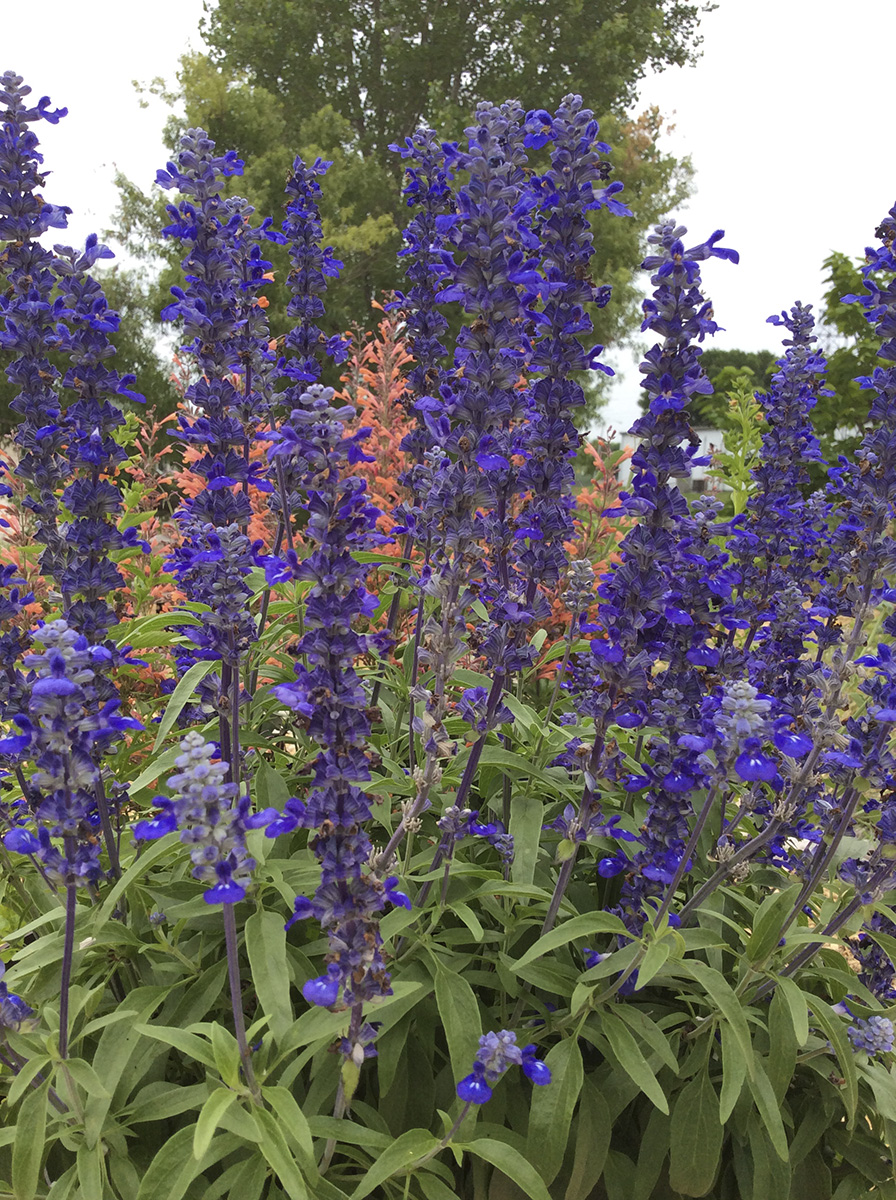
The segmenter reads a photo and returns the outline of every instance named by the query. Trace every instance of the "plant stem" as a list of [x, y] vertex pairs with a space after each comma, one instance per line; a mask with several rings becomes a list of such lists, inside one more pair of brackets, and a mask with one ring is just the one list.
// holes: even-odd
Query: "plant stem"
[[[64, 1061], [68, 1056], [69, 1028], [69, 1002], [74, 944], [74, 931], [76, 912], [76, 884], [69, 880], [66, 884], [66, 897], [63, 953], [60, 986], [60, 1025], [59, 1042], [60, 1056]], [[65, 838], [66, 857], [70, 864], [73, 857], [74, 838], [68, 834]]]
[[102, 778], [98, 774], [95, 784], [95, 793], [103, 836], [110, 863], [110, 872], [113, 878], [118, 879], [121, 874], [121, 869], [116, 836], [111, 823], [108, 800]]
[[662, 903], [655, 919], [657, 927], [669, 911], [675, 893], [687, 870], [689, 861], [695, 850], [718, 794], [718, 784], [714, 783], [710, 789], [677, 867], [672, 880], [668, 886]]
[[[272, 592], [272, 588], [269, 584], [264, 591], [258, 622], [257, 639], [261, 639], [265, 628]], [[272, 551], [274, 557], [279, 556], [284, 534], [284, 527], [282, 517], [279, 522]], [[256, 665], [251, 671], [248, 683], [248, 691], [250, 696], [254, 696], [257, 686], [260, 666]]]
[[533, 761], [537, 761], [541, 749], [559, 696], [560, 686], [571, 656], [575, 623], [578, 618], [579, 614], [575, 612], [571, 617], [566, 637], [566, 644], [563, 658], [555, 674], [550, 700], [532, 756]]
[[242, 1001], [234, 909], [233, 903], [224, 903], [223, 908], [223, 918], [228, 968], [228, 973], [236, 1038], [245, 1079], [253, 1100], [257, 1104], [261, 1104], [261, 1093], [255, 1077], [250, 1050], [247, 1041]]
[[[348, 1035], [348, 1040], [352, 1046], [355, 1042], [360, 1032], [363, 1019], [363, 1003], [357, 1003], [352, 1006]], [[334, 1107], [334, 1118], [339, 1120], [343, 1118], [348, 1108], [348, 1098], [346, 1094], [343, 1076], [341, 1072]], [[331, 1162], [338, 1140], [334, 1137], [328, 1139], [318, 1169], [321, 1175], [325, 1174]]]
[[473, 1104], [473, 1101], [466, 1101], [460, 1113], [449, 1130], [436, 1147], [417, 1160], [407, 1169], [409, 1173], [429, 1161], [439, 1153], [446, 1148], [459, 1129]]
[[[28, 1060], [19, 1055], [10, 1047], [6, 1047], [6, 1052], [0, 1050], [0, 1062], [4, 1063], [17, 1076]], [[69, 1111], [55, 1089], [51, 1085], [48, 1089], [48, 1098], [55, 1108], [61, 1113], [65, 1113]], [[37, 1090], [45, 1080], [45, 1075], [39, 1071], [31, 1080], [31, 1086]]]

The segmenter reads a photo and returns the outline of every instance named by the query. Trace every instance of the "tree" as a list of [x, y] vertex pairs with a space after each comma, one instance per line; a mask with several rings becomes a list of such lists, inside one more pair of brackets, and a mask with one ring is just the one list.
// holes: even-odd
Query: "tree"
[[700, 362], [714, 389], [713, 395], [696, 397], [691, 407], [691, 421], [694, 426], [725, 429], [729, 423], [727, 395], [744, 381], [756, 391], [766, 391], [770, 384], [777, 355], [771, 350], [749, 352], [737, 349], [721, 349], [713, 348], [704, 351]]
[[366, 157], [372, 155], [394, 176], [401, 170], [388, 155], [388, 144], [402, 138], [424, 120], [459, 137], [466, 116], [479, 100], [515, 97], [527, 108], [545, 107], [570, 91], [579, 92], [597, 113], [621, 113], [635, 100], [637, 83], [647, 69], [694, 62], [700, 42], [697, 29], [700, 13], [713, 7], [676, 0], [495, 0], [489, 5], [469, 0], [278, 0], [220, 0], [201, 25], [214, 68], [279, 101], [286, 136], [295, 142], [305, 116], [329, 104], [346, 120], [358, 149]]
[[867, 419], [870, 397], [856, 381], [857, 377], [870, 375], [880, 363], [878, 359], [879, 339], [866, 319], [862, 305], [844, 302], [843, 296], [865, 293], [861, 271], [864, 262], [835, 251], [825, 259], [826, 285], [818, 331], [828, 359], [827, 385], [835, 394], [830, 397], [822, 397], [812, 414], [824, 456], [830, 462], [835, 463], [839, 455], [852, 452], [858, 444]]

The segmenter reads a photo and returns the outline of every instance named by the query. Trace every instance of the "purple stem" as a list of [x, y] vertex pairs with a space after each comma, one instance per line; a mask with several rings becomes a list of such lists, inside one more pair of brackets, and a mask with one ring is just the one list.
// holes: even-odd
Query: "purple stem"
[[[60, 1056], [64, 1061], [68, 1056], [69, 1030], [69, 998], [73, 960], [75, 919], [76, 913], [76, 883], [67, 880], [66, 889], [65, 922], [62, 967], [60, 986], [60, 1023], [59, 1044]], [[70, 874], [75, 838], [68, 834], [65, 838], [66, 856]]]
[[121, 874], [120, 861], [118, 851], [117, 839], [111, 823], [108, 799], [106, 795], [102, 778], [98, 774], [95, 784], [95, 793], [103, 836], [110, 862], [111, 874], [116, 880]]
[[472, 784], [487, 737], [487, 731], [493, 717], [500, 703], [504, 688], [505, 671], [500, 667], [496, 672], [487, 701], [485, 717], [486, 730], [478, 738], [472, 747], [454, 800], [454, 806], [463, 809]]
[[[0, 1062], [4, 1063], [14, 1074], [18, 1075], [27, 1060], [16, 1054], [15, 1061], [2, 1051], [0, 1051]], [[48, 1090], [48, 1098], [56, 1110], [61, 1113], [66, 1113], [70, 1111], [56, 1091], [50, 1086]], [[30, 1085], [37, 1090], [45, 1081], [45, 1077], [42, 1072], [38, 1072], [30, 1081]], [[14, 1054], [11, 1048], [7, 1047], [8, 1054]]]
[[675, 893], [683, 878], [688, 868], [688, 864], [694, 852], [717, 797], [719, 783], [714, 783], [710, 789], [682, 855], [673, 878], [668, 887], [655, 920], [657, 927], [669, 910]]
[[243, 1010], [233, 903], [224, 903], [223, 908], [223, 918], [228, 968], [228, 974], [235, 1030], [244, 1076], [253, 1100], [257, 1104], [261, 1103], [261, 1093], [254, 1074], [251, 1053], [247, 1040]]

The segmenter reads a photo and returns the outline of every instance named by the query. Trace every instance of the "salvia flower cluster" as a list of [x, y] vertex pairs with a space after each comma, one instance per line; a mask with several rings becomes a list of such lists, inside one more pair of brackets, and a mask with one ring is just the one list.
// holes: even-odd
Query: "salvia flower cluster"
[[167, 780], [173, 794], [172, 798], [156, 797], [160, 815], [136, 824], [133, 835], [139, 840], [155, 839], [179, 830], [181, 842], [190, 847], [194, 877], [205, 885], [204, 898], [208, 904], [232, 904], [245, 898], [255, 865], [246, 848], [246, 830], [258, 827], [273, 818], [273, 812], [250, 814], [248, 796], [240, 794], [236, 784], [227, 781], [229, 763], [215, 760], [216, 747], [193, 730], [180, 741], [181, 755], [174, 761], [179, 770]]
[[457, 1094], [463, 1101], [480, 1105], [491, 1099], [493, 1086], [507, 1071], [511, 1066], [519, 1066], [527, 1078], [540, 1087], [551, 1083], [551, 1071], [536, 1055], [536, 1047], [534, 1043], [521, 1048], [516, 1044], [516, 1035], [513, 1031], [488, 1032], [480, 1038], [480, 1048], [475, 1055], [472, 1072], [457, 1085]]
[[14, 762], [35, 764], [24, 791], [32, 816], [31, 828], [19, 826], [4, 834], [6, 849], [35, 857], [48, 881], [63, 886], [95, 886], [103, 877], [98, 834], [102, 823], [97, 794], [101, 783], [100, 759], [128, 731], [143, 728], [137, 720], [119, 715], [118, 699], [101, 700], [97, 683], [111, 655], [107, 648], [91, 644], [62, 619], [37, 627], [31, 638], [44, 651], [25, 655], [24, 665], [30, 674], [28, 709], [13, 717], [19, 732], [0, 740], [0, 754]]

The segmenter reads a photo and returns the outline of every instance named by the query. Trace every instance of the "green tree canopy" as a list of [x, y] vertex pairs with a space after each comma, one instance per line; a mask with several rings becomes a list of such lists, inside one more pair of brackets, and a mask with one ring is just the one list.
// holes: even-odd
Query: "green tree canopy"
[[819, 332], [828, 360], [827, 385], [836, 393], [831, 397], [822, 397], [813, 413], [817, 433], [826, 459], [834, 463], [838, 455], [849, 452], [857, 446], [867, 419], [870, 397], [855, 381], [857, 377], [870, 375], [878, 364], [879, 339], [866, 320], [861, 304], [843, 302], [843, 297], [852, 294], [862, 295], [865, 291], [861, 271], [864, 262], [834, 251], [824, 262], [826, 288], [824, 293]]
[[697, 32], [700, 12], [712, 7], [678, 0], [495, 0], [490, 5], [468, 0], [279, 0], [219, 0], [201, 26], [215, 69], [242, 79], [280, 102], [285, 135], [295, 143], [306, 115], [331, 105], [346, 121], [362, 155], [373, 155], [394, 175], [401, 171], [388, 154], [388, 145], [410, 133], [423, 119], [459, 137], [466, 115], [480, 101], [517, 97], [526, 108], [546, 107], [570, 91], [581, 93], [589, 106], [599, 113], [622, 112], [635, 100], [637, 83], [648, 69], [693, 62], [701, 39]]

